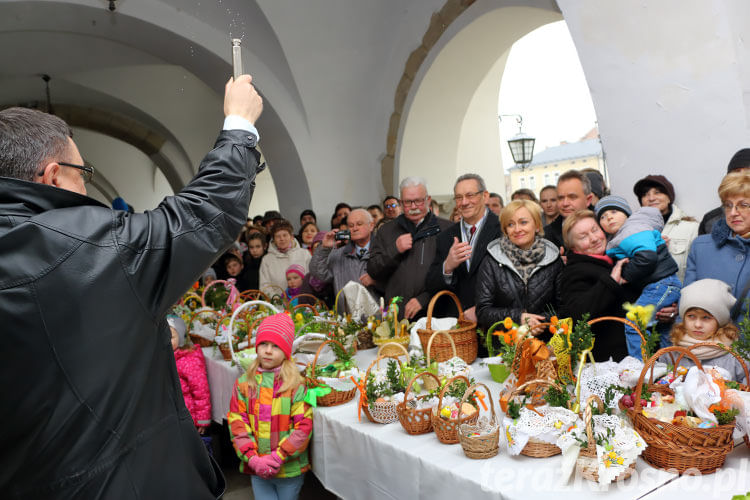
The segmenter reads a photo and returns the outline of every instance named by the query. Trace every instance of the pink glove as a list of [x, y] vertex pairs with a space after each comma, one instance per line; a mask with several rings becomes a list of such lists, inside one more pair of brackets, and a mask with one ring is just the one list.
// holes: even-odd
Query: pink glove
[[254, 470], [261, 478], [266, 479], [270, 478], [274, 476], [278, 473], [280, 465], [277, 462], [271, 455], [267, 455], [254, 458], [252, 461], [255, 462], [255, 466]]
[[282, 466], [284, 462], [282, 458], [281, 458], [276, 450], [274, 450], [269, 456], [273, 459], [280, 469], [281, 465]]

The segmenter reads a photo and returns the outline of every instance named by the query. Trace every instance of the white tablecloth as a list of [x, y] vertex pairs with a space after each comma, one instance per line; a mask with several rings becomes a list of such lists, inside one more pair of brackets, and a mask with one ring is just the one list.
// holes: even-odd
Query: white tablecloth
[[212, 420], [220, 424], [226, 419], [226, 415], [228, 411], [235, 380], [242, 374], [242, 370], [237, 366], [233, 366], [231, 362], [223, 360], [220, 351], [213, 347], [205, 347], [203, 351], [206, 363], [207, 376], [211, 395], [212, 415]]
[[[611, 499], [627, 499], [638, 498], [664, 485], [677, 476], [653, 468], [640, 459], [633, 478], [602, 491], [597, 484], [577, 477], [564, 485], [559, 485], [560, 456], [543, 459], [536, 459], [523, 456], [511, 457], [504, 448], [502, 436], [499, 456], [485, 460], [471, 460], [465, 456], [460, 445], [441, 444], [434, 433], [417, 436], [408, 435], [398, 422], [386, 425], [370, 423], [363, 415], [359, 422], [356, 415], [357, 396], [352, 402], [336, 407], [319, 407], [315, 409], [312, 454], [313, 471], [327, 489], [344, 499], [403, 499], [448, 500], [493, 498], [523, 499], [551, 497], [577, 499], [595, 497]], [[490, 379], [488, 370], [474, 363], [472, 377], [489, 385], [493, 398], [496, 402], [501, 386]], [[357, 353], [359, 367], [365, 367], [374, 357], [375, 349]]]

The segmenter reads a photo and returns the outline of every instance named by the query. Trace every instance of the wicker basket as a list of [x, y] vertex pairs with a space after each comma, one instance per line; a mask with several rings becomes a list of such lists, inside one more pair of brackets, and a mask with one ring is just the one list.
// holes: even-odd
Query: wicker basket
[[438, 414], [442, 408], [442, 401], [446, 391], [455, 381], [460, 380], [464, 381], [469, 388], [470, 381], [464, 376], [459, 375], [448, 380], [440, 392], [438, 405], [431, 414], [433, 428], [440, 442], [447, 444], [455, 444], [459, 443], [458, 432], [458, 428], [461, 424], [468, 423], [475, 424], [479, 416], [479, 411], [470, 416], [460, 416], [455, 419], [448, 418], [444, 418]]
[[[519, 454], [534, 458], [545, 458], [557, 455], [561, 453], [561, 449], [554, 444], [549, 443], [532, 436], [531, 436], [526, 444]], [[527, 389], [531, 390], [533, 395], [532, 402], [542, 402], [543, 393], [541, 389], [556, 385], [554, 381], [547, 379], [535, 379], [524, 383], [511, 391], [509, 400], [518, 395], [524, 393]]]
[[217, 317], [217, 321], [221, 318], [221, 314], [213, 309], [205, 309], [201, 310], [198, 310], [193, 313], [188, 320], [187, 331], [188, 336], [193, 343], [202, 347], [209, 347], [214, 344], [213, 340], [191, 333], [193, 326], [193, 321], [198, 317], [202, 315], [212, 315]]
[[[634, 407], [626, 409], [635, 429], [648, 445], [642, 456], [649, 463], [658, 468], [674, 470], [681, 474], [690, 469], [698, 470], [703, 474], [712, 473], [724, 465], [726, 456], [733, 448], [732, 434], [735, 427], [734, 423], [704, 429], [675, 425], [645, 416], [641, 410], [640, 397], [645, 377], [651, 367], [662, 355], [673, 352], [679, 352], [691, 358], [698, 368], [702, 370], [702, 365], [692, 352], [682, 347], [672, 346], [659, 350], [645, 363], [634, 393]], [[663, 394], [673, 394], [672, 390], [665, 386], [651, 386]]]
[[[439, 330], [432, 333], [429, 338], [427, 345], [426, 355], [425, 359], [427, 360], [429, 367], [430, 360], [434, 358], [431, 357], [431, 351], [434, 339], [438, 336], [441, 335], [448, 339], [449, 342], [452, 349], [452, 355], [449, 359], [457, 357], [457, 352], [455, 344], [449, 331], [445, 330]], [[440, 384], [439, 383], [435, 384], [432, 380], [428, 380], [424, 382], [428, 390], [433, 390], [438, 388]]]
[[[459, 316], [457, 321], [458, 329], [448, 331], [453, 339], [456, 353], [469, 364], [473, 363], [477, 356], [478, 348], [478, 343], [476, 330], [477, 324], [464, 318], [464, 313], [458, 297], [453, 293], [447, 290], [443, 290], [434, 295], [430, 301], [428, 306], [426, 328], [417, 330], [423, 349], [426, 353], [430, 336], [434, 333], [431, 327], [433, 311], [438, 298], [446, 294], [453, 299], [459, 312]], [[433, 354], [438, 362], [444, 361], [451, 358], [451, 345], [446, 342], [436, 342], [434, 348]]]
[[[367, 398], [363, 392], [360, 396], [360, 407], [365, 414], [369, 421], [373, 423], [386, 424], [392, 423], [398, 420], [398, 414], [396, 409], [397, 403], [392, 401], [382, 402], [374, 402], [362, 401], [362, 398]], [[402, 365], [397, 356], [379, 354], [371, 363], [367, 368], [364, 379], [365, 386], [373, 366], [378, 365], [380, 360], [387, 358], [395, 359], [399, 364], [400, 370]], [[407, 357], [408, 360], [408, 352]]]
[[226, 361], [231, 361], [232, 359], [232, 351], [230, 347], [226, 344], [217, 344], [218, 347], [222, 355], [222, 358]]
[[459, 426], [458, 431], [459, 440], [465, 454], [468, 458], [475, 459], [483, 459], [490, 458], [497, 455], [499, 450], [499, 425], [491, 393], [488, 387], [482, 383], [476, 383], [467, 389], [461, 401], [461, 410], [459, 410], [459, 417], [461, 416], [463, 404], [467, 401], [469, 395], [481, 386], [486, 392], [487, 398], [490, 402], [491, 412], [489, 424], [495, 426], [495, 430], [488, 434], [477, 436], [469, 436], [471, 432], [478, 428], [471, 424], [463, 424]]
[[[743, 368], [745, 376], [745, 380], [750, 384], [750, 375], [746, 361], [740, 356], [725, 345], [709, 342], [704, 342], [693, 345], [689, 349], [691, 350], [700, 346], [709, 346], [726, 351], [735, 357]], [[750, 439], [746, 431], [743, 437], [746, 446], [750, 447]], [[746, 392], [750, 392], [750, 387], [744, 384], [740, 384], [740, 391]], [[673, 365], [678, 366], [683, 356], [685, 355], [681, 354]]]
[[[413, 435], [425, 434], [432, 430], [432, 424], [431, 417], [432, 407], [419, 409], [413, 408], [408, 404], [407, 397], [411, 390], [413, 385], [416, 380], [425, 376], [434, 380], [434, 382], [439, 387], [439, 380], [435, 375], [429, 372], [422, 372], [411, 379], [404, 393], [404, 401], [398, 404], [396, 408], [399, 420], [402, 426], [407, 433]], [[418, 396], [416, 400], [430, 398], [430, 394], [422, 396]]]
[[[339, 391], [332, 388], [330, 393], [317, 399], [317, 404], [320, 406], [334, 406], [346, 403], [352, 400], [356, 393], [357, 390], [356, 386], [351, 389], [346, 391]], [[324, 346], [330, 343], [338, 344], [343, 349], [347, 349], [339, 341], [332, 339], [323, 342], [319, 347], [311, 364], [311, 372], [314, 376], [316, 368], [316, 364], [319, 356]], [[308, 376], [307, 381], [309, 387], [315, 387], [323, 385], [318, 379], [309, 377]]]
[[237, 288], [227, 280], [215, 280], [209, 284], [204, 287], [201, 297], [201, 301], [204, 307], [208, 307], [205, 302], [206, 294], [209, 289], [217, 285], [228, 285], [230, 289], [229, 297], [231, 297], [233, 291], [235, 295], [235, 298], [232, 304], [226, 303], [226, 311], [231, 311], [232, 307], [235, 302], [240, 301], [240, 294]]
[[[596, 447], [596, 442], [593, 434], [592, 425], [592, 416], [591, 403], [596, 402], [600, 412], [604, 410], [604, 405], [601, 399], [596, 395], [592, 395], [587, 399], [584, 411], [584, 424], [588, 440], [587, 447], [581, 449], [576, 462], [576, 469], [580, 475], [586, 479], [597, 483], [599, 479], [598, 470], [598, 463]], [[627, 468], [615, 478], [615, 482], [622, 481], [630, 477], [635, 470], [636, 459]]]
[[391, 337], [387, 338], [382, 338], [373, 336], [373, 343], [377, 346], [381, 346], [389, 344], [399, 344], [402, 346], [409, 346], [410, 337], [408, 336]]

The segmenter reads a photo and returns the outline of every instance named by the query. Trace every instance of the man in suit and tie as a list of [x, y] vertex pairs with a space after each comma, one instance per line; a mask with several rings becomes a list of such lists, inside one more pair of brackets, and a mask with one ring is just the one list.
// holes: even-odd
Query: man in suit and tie
[[[501, 235], [499, 220], [486, 206], [490, 198], [482, 177], [475, 174], [464, 174], [457, 179], [454, 185], [454, 200], [462, 219], [438, 235], [436, 254], [427, 276], [427, 288], [432, 295], [441, 290], [448, 289], [457, 295], [464, 310], [464, 318], [477, 322], [475, 311], [475, 297], [476, 273], [486, 253], [487, 245]], [[453, 300], [441, 298], [436, 305], [434, 316], [439, 317], [458, 316]]]

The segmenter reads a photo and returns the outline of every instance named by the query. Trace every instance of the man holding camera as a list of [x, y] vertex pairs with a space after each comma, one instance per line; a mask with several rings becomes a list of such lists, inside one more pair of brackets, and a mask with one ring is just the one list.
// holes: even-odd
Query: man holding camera
[[359, 282], [373, 292], [374, 281], [367, 272], [367, 267], [372, 233], [374, 229], [374, 220], [367, 210], [359, 208], [350, 212], [347, 218], [348, 230], [342, 230], [334, 229], [326, 233], [321, 245], [317, 248], [310, 261], [309, 267], [311, 275], [322, 282], [333, 282], [334, 291], [336, 295], [350, 281]]
[[425, 286], [426, 277], [435, 255], [437, 235], [452, 224], [448, 221], [437, 217], [430, 210], [431, 198], [428, 194], [425, 180], [418, 177], [408, 177], [400, 183], [400, 194], [403, 213], [380, 228], [373, 239], [371, 254], [367, 269], [369, 273], [384, 289], [385, 298], [389, 302], [394, 297], [399, 296], [403, 297], [404, 302], [399, 309], [399, 315], [410, 320], [414, 320], [425, 314], [430, 295]]

